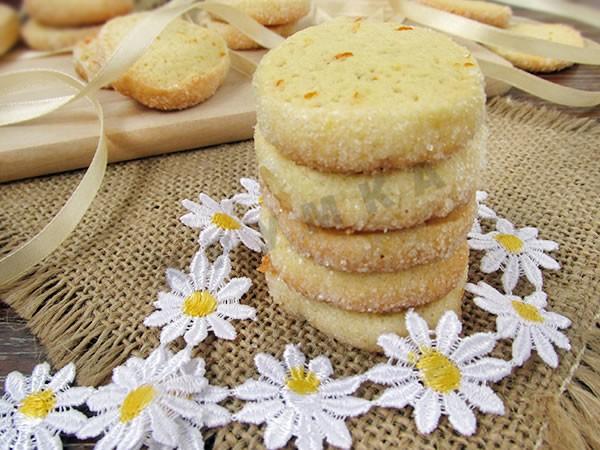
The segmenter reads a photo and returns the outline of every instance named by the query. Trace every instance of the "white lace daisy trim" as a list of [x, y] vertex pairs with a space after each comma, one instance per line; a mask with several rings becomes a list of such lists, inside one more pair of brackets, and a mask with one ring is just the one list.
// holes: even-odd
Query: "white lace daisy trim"
[[114, 369], [112, 383], [99, 389], [88, 398], [87, 405], [90, 411], [97, 413], [78, 432], [77, 436], [82, 439], [102, 436], [97, 445], [99, 449], [152, 447], [160, 446], [168, 448], [203, 448], [201, 430], [206, 426], [224, 425], [230, 421], [229, 412], [215, 404], [226, 397], [226, 391], [216, 395], [204, 377], [204, 363], [202, 359], [191, 360], [188, 347], [175, 355], [164, 347], [158, 347], [147, 359], [131, 358], [125, 364]]
[[256, 224], [259, 221], [260, 209], [262, 201], [261, 189], [259, 183], [255, 180], [248, 178], [240, 178], [240, 183], [246, 190], [246, 192], [237, 194], [232, 198], [233, 202], [248, 208], [242, 219], [242, 222], [248, 225]]
[[474, 232], [470, 233], [468, 242], [471, 249], [484, 250], [485, 254], [481, 261], [480, 270], [485, 273], [492, 273], [499, 270], [503, 270], [502, 281], [505, 292], [510, 292], [514, 289], [521, 275], [525, 275], [528, 280], [534, 285], [537, 290], [542, 289], [543, 279], [540, 267], [552, 270], [557, 270], [561, 267], [558, 262], [545, 253], [558, 249], [558, 244], [552, 241], [537, 239], [538, 233], [537, 228], [529, 227], [517, 229], [508, 220], [500, 218], [496, 223], [496, 230], [485, 234]]
[[481, 228], [480, 219], [496, 220], [497, 216], [496, 212], [483, 203], [488, 199], [488, 193], [484, 191], [476, 191], [477, 214], [470, 232], [473, 233], [481, 233]]
[[[533, 349], [551, 368], [559, 365], [555, 347], [570, 351], [569, 339], [560, 331], [570, 326], [570, 320], [548, 310], [540, 268], [558, 270], [560, 264], [545, 253], [559, 248], [555, 242], [537, 239], [537, 228], [517, 228], [486, 206], [487, 192], [477, 192], [478, 216], [469, 235], [470, 248], [486, 251], [480, 265], [484, 274], [502, 270], [503, 294], [484, 282], [466, 284], [476, 305], [496, 316], [496, 331], [461, 337], [462, 324], [451, 310], [442, 316], [433, 333], [419, 315], [411, 310], [405, 318], [409, 335], [406, 339], [387, 333], [378, 340], [389, 360], [361, 374], [335, 380], [330, 360], [322, 355], [308, 362], [297, 346], [287, 345], [282, 361], [261, 352], [255, 358], [259, 379], [250, 379], [232, 390], [207, 384], [203, 359], [191, 359], [191, 350], [211, 333], [220, 339], [235, 339], [236, 332], [231, 320], [255, 319], [255, 309], [239, 303], [252, 284], [249, 278], [230, 278], [231, 262], [228, 251], [241, 243], [253, 251], [261, 251], [264, 239], [252, 226], [257, 223], [262, 201], [260, 187], [257, 181], [245, 178], [239, 181], [246, 190], [218, 203], [202, 192], [199, 203], [183, 200], [189, 212], [180, 219], [184, 224], [200, 230], [198, 249], [187, 273], [167, 268], [166, 277], [170, 292], [159, 292], [155, 311], [143, 321], [149, 327], [161, 327], [160, 346], [145, 359], [133, 357], [113, 371], [112, 383], [98, 389], [70, 387], [76, 372], [72, 363], [51, 377], [47, 363], [36, 366], [30, 378], [13, 371], [6, 379], [4, 396], [0, 401], [0, 450], [62, 449], [61, 434], [76, 434], [80, 439], [97, 438], [97, 449], [165, 449], [203, 450], [203, 430], [236, 421], [264, 425], [264, 445], [271, 450], [293, 443], [300, 449], [321, 449], [325, 443], [341, 448], [350, 448], [353, 442], [345, 420], [366, 413], [371, 407], [412, 408], [417, 430], [425, 435], [436, 429], [444, 415], [459, 434], [470, 435], [476, 432], [475, 410], [488, 414], [504, 414], [503, 402], [489, 385], [500, 380], [529, 359]], [[353, 395], [366, 379], [389, 387], [373, 402]], [[512, 359], [508, 361], [488, 356], [500, 339], [512, 339]], [[525, 298], [511, 294], [523, 274], [537, 290]], [[233, 417], [228, 409], [218, 404], [233, 396], [246, 403]], [[204, 250], [218, 241], [224, 250], [211, 264]], [[484, 234], [479, 220], [496, 220], [496, 230]], [[166, 347], [181, 337], [187, 346], [176, 354]], [[90, 419], [74, 408], [84, 403], [93, 415]], [[245, 208], [241, 220], [235, 212]]]
[[449, 310], [440, 319], [433, 334], [424, 320], [412, 310], [405, 316], [409, 338], [401, 338], [394, 334], [385, 334], [379, 338], [378, 343], [390, 359], [387, 363], [376, 366], [366, 373], [366, 377], [373, 382], [391, 386], [374, 403], [379, 406], [401, 409], [409, 405], [413, 407], [416, 426], [421, 433], [427, 434], [436, 429], [442, 415], [447, 415], [450, 423], [455, 430], [464, 435], [472, 435], [476, 430], [476, 419], [472, 409], [477, 407], [481, 412], [501, 415], [505, 413], [502, 401], [488, 386], [488, 382], [496, 382], [511, 373], [512, 367], [509, 362], [487, 356], [494, 348], [497, 342], [493, 333], [480, 333], [464, 338], [459, 337], [463, 326], [455, 313]]
[[167, 269], [166, 276], [171, 292], [160, 292], [155, 303], [157, 310], [144, 320], [144, 324], [151, 327], [162, 327], [160, 339], [162, 344], [167, 344], [182, 336], [187, 345], [194, 346], [203, 341], [211, 330], [218, 338], [230, 340], [236, 338], [236, 332], [229, 320], [255, 319], [255, 309], [239, 303], [241, 298], [253, 284], [249, 278], [229, 278], [231, 270], [231, 260], [225, 252], [212, 265], [201, 248], [192, 259], [189, 275], [174, 269]]
[[514, 339], [512, 345], [512, 361], [515, 365], [522, 366], [530, 357], [532, 349], [535, 349], [540, 357], [545, 363], [554, 368], [558, 367], [558, 358], [554, 346], [570, 351], [570, 344], [568, 339], [560, 330], [567, 328], [572, 324], [569, 319], [559, 314], [545, 310], [547, 303], [547, 295], [543, 292], [537, 291], [524, 298], [513, 295], [501, 293], [484, 282], [480, 282], [476, 285], [471, 283], [466, 285], [466, 290], [475, 294], [474, 302], [481, 308], [497, 316], [496, 323], [497, 333], [500, 339]]
[[5, 394], [0, 400], [0, 449], [62, 449], [60, 434], [75, 434], [87, 422], [87, 416], [73, 408], [84, 403], [92, 392], [93, 388], [79, 387], [71, 387], [75, 374], [75, 366], [70, 363], [51, 377], [49, 364], [45, 362], [36, 366], [31, 375], [27, 377], [18, 372], [11, 372], [7, 377], [5, 383]]
[[200, 204], [189, 200], [183, 200], [182, 205], [190, 212], [181, 217], [181, 222], [192, 228], [200, 229], [199, 240], [200, 246], [204, 248], [218, 241], [226, 252], [237, 246], [240, 242], [253, 251], [260, 252], [263, 247], [262, 238], [259, 232], [251, 228], [234, 214], [234, 200], [226, 199], [218, 203], [202, 192], [199, 197]]
[[232, 391], [235, 396], [249, 402], [234, 416], [234, 420], [256, 424], [266, 423], [264, 443], [269, 450], [285, 446], [294, 436], [296, 445], [301, 450], [321, 449], [324, 440], [331, 445], [345, 449], [350, 447], [352, 443], [351, 436], [345, 423], [346, 418], [364, 414], [372, 407], [369, 401], [352, 396], [362, 382], [362, 377], [358, 376], [336, 380], [332, 379], [333, 370], [330, 360], [324, 356], [320, 356], [307, 363], [304, 355], [297, 346], [288, 345], [285, 350], [282, 362], [267, 354], [258, 354], [255, 358], [256, 369], [261, 377], [257, 380], [249, 380]]

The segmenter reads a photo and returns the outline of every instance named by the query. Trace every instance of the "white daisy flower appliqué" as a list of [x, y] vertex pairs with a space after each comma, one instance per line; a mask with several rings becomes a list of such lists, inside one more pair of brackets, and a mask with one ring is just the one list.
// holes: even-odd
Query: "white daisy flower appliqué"
[[521, 274], [525, 275], [530, 282], [539, 290], [543, 284], [543, 279], [540, 267], [557, 271], [560, 267], [559, 263], [545, 253], [558, 249], [558, 244], [552, 241], [537, 239], [538, 229], [531, 227], [517, 229], [508, 221], [500, 218], [496, 223], [496, 230], [486, 234], [476, 233], [471, 233], [468, 241], [471, 248], [477, 250], [484, 250], [486, 253], [481, 262], [481, 270], [485, 273], [493, 273], [500, 269], [504, 271], [502, 278], [503, 286], [506, 292], [512, 292]]
[[85, 402], [94, 389], [83, 387], [69, 387], [75, 376], [75, 365], [69, 364], [59, 371], [54, 376], [50, 376], [50, 366], [45, 362], [35, 367], [30, 378], [14, 371], [8, 375], [5, 382], [5, 394], [0, 400], [0, 449], [62, 449], [61, 433], [74, 434], [86, 423], [87, 416], [72, 408]]
[[[187, 396], [197, 403], [196, 407], [197, 411], [196, 415], [192, 417], [179, 417], [175, 419], [179, 430], [179, 436], [177, 448], [183, 450], [200, 450], [204, 449], [204, 440], [201, 429], [206, 428], [211, 428], [225, 425], [230, 422], [231, 416], [228, 410], [217, 404], [229, 397], [229, 389], [210, 385], [207, 385], [203, 390], [194, 394]], [[197, 357], [182, 367], [182, 372], [186, 375], [196, 379], [204, 378], [205, 372], [205, 365], [204, 360]], [[152, 449], [159, 449], [171, 448], [167, 446], [152, 445]]]
[[366, 377], [374, 382], [390, 386], [374, 403], [379, 406], [401, 409], [409, 405], [414, 406], [414, 417], [419, 432], [428, 434], [437, 428], [441, 415], [447, 415], [452, 426], [461, 434], [472, 435], [476, 430], [476, 418], [472, 408], [476, 408], [483, 412], [501, 415], [505, 412], [503, 403], [487, 384], [501, 379], [511, 372], [511, 363], [495, 358], [485, 357], [496, 346], [496, 339], [492, 333], [480, 333], [464, 338], [458, 337], [463, 326], [454, 312], [446, 312], [438, 322], [433, 340], [427, 324], [414, 310], [407, 313], [406, 322], [410, 338], [401, 338], [394, 334], [384, 334], [377, 341], [389, 358], [388, 363], [376, 366], [367, 372]]
[[513, 363], [520, 366], [530, 358], [532, 349], [535, 349], [540, 357], [545, 363], [554, 368], [558, 367], [558, 357], [554, 349], [553, 345], [565, 350], [570, 350], [570, 344], [568, 338], [559, 330], [567, 328], [571, 325], [570, 320], [562, 315], [544, 310], [547, 304], [545, 292], [537, 291], [524, 298], [512, 295], [504, 295], [484, 282], [480, 282], [476, 285], [468, 283], [466, 289], [475, 295], [474, 302], [481, 308], [497, 316], [496, 322], [497, 332], [501, 338], [515, 338], [512, 345]]
[[[87, 407], [97, 415], [89, 419], [87, 423], [76, 436], [83, 439], [104, 435], [97, 444], [98, 449], [135, 449], [145, 445], [154, 448], [158, 447], [177, 448], [202, 448], [202, 439], [199, 429], [208, 422], [203, 415], [205, 409], [195, 399], [203, 394], [207, 388], [208, 382], [203, 376], [203, 362], [199, 373], [196, 368], [189, 369], [190, 359], [189, 348], [174, 354], [163, 347], [158, 347], [147, 359], [131, 358], [125, 364], [114, 369], [112, 383], [99, 389], [88, 398]], [[193, 439], [197, 439], [194, 445]]]
[[479, 220], [482, 219], [487, 219], [494, 220], [498, 218], [496, 212], [483, 203], [488, 199], [488, 193], [484, 191], [476, 191], [477, 215], [474, 221], [473, 226], [470, 232], [473, 233], [481, 233], [481, 226]]
[[232, 198], [233, 202], [246, 207], [249, 208], [242, 218], [242, 222], [248, 225], [255, 224], [258, 222], [259, 218], [261, 205], [262, 201], [260, 184], [256, 180], [248, 178], [239, 179], [241, 184], [246, 190], [246, 192], [237, 194]]
[[247, 247], [254, 251], [261, 252], [263, 243], [260, 233], [244, 224], [234, 213], [234, 201], [226, 199], [218, 203], [206, 194], [201, 193], [199, 197], [200, 204], [189, 200], [183, 200], [182, 205], [191, 212], [181, 217], [181, 222], [192, 228], [200, 229], [199, 242], [202, 247], [207, 247], [219, 240], [224, 249], [229, 250], [235, 247], [241, 242]]
[[238, 421], [256, 424], [267, 423], [263, 441], [268, 450], [283, 447], [292, 437], [296, 436], [296, 446], [300, 449], [322, 449], [324, 439], [331, 445], [343, 448], [350, 448], [352, 439], [345, 423], [346, 418], [362, 414], [369, 410], [371, 403], [366, 400], [351, 396], [358, 388], [362, 381], [362, 377], [353, 377], [337, 380], [330, 379], [333, 372], [329, 359], [323, 356], [317, 357], [306, 364], [305, 356], [296, 346], [288, 345], [284, 353], [285, 366], [278, 360], [267, 354], [258, 354], [255, 359], [256, 366], [260, 376], [260, 380], [248, 380], [234, 390], [234, 395], [241, 399], [249, 401], [233, 418]]
[[210, 264], [201, 248], [192, 259], [189, 276], [175, 269], [168, 269], [166, 273], [167, 281], [172, 290], [168, 293], [160, 292], [155, 306], [159, 309], [145, 319], [144, 324], [151, 327], [163, 327], [161, 334], [161, 343], [166, 344], [183, 335], [187, 344], [193, 346], [204, 340], [210, 329], [218, 338], [231, 340], [236, 337], [236, 331], [228, 320], [233, 319], [255, 319], [255, 309], [249, 306], [238, 304], [241, 298], [251, 286], [251, 280], [245, 277], [228, 280], [231, 269], [231, 263], [228, 255], [224, 254], [218, 257], [214, 264]]

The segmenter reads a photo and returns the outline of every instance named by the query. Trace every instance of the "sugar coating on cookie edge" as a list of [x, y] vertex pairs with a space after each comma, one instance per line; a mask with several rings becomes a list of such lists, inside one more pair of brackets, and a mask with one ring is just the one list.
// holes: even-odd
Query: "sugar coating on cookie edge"
[[448, 37], [430, 30], [393, 23], [382, 23], [342, 18], [297, 33], [265, 56], [256, 71], [253, 83], [257, 99], [257, 120], [265, 138], [297, 163], [330, 172], [362, 172], [380, 169], [401, 168], [418, 163], [439, 160], [456, 151], [472, 138], [485, 118], [484, 79], [475, 60], [468, 50], [456, 44]]

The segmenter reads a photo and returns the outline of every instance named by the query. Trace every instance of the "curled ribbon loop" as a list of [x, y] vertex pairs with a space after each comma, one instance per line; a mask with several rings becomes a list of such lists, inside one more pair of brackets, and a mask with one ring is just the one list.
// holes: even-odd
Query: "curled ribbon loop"
[[572, 2], [567, 2], [559, 0], [495, 0], [499, 2], [517, 7], [548, 13], [577, 21], [600, 28], [600, 12], [584, 5], [579, 5]]

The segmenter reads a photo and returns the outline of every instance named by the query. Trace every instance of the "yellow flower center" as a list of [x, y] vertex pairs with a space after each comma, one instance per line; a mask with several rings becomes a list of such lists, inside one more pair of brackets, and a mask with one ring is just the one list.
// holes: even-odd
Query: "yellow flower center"
[[263, 197], [261, 194], [258, 198], [258, 204], [261, 206], [263, 206]]
[[520, 253], [522, 251], [524, 244], [522, 240], [518, 237], [512, 234], [499, 234], [495, 236], [496, 241], [508, 252], [514, 254]]
[[218, 212], [213, 215], [211, 220], [213, 224], [224, 230], [238, 230], [241, 226], [239, 222], [235, 219], [229, 215], [224, 213]]
[[320, 381], [315, 373], [310, 371], [305, 371], [304, 367], [295, 367], [290, 370], [290, 375], [286, 381], [286, 385], [289, 389], [297, 394], [304, 395], [308, 395], [316, 393], [320, 385]]
[[461, 373], [458, 367], [448, 358], [439, 351], [428, 348], [421, 351], [421, 357], [417, 360], [415, 365], [420, 371], [426, 386], [435, 391], [441, 393], [446, 393], [459, 388], [461, 379]]
[[54, 408], [56, 404], [56, 396], [52, 390], [42, 390], [29, 394], [22, 402], [19, 408], [19, 411], [26, 416], [36, 419], [44, 419]]
[[544, 321], [537, 307], [533, 305], [525, 303], [519, 300], [512, 300], [512, 304], [513, 308], [522, 319], [532, 322], [543, 323]]
[[155, 389], [150, 385], [143, 385], [128, 393], [120, 408], [120, 421], [123, 423], [127, 423], [136, 418], [153, 400], [156, 394]]
[[183, 313], [192, 317], [204, 317], [212, 313], [216, 310], [218, 303], [215, 297], [209, 291], [195, 291], [185, 299], [183, 306]]

